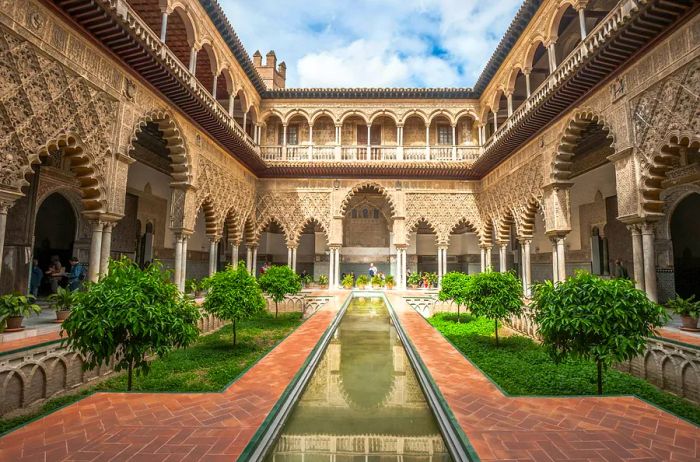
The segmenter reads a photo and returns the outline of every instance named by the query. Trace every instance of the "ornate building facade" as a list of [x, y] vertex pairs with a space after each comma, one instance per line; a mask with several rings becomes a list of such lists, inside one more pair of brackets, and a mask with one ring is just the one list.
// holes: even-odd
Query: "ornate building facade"
[[255, 271], [265, 262], [286, 264], [315, 275], [328, 274], [332, 288], [338, 285], [342, 272], [364, 272], [371, 261], [405, 288], [407, 271], [480, 271], [487, 267], [517, 270], [527, 290], [536, 279], [561, 280], [578, 268], [604, 275], [615, 274], [618, 260], [653, 300], [698, 292], [700, 210], [700, 20], [697, 2], [649, 0], [526, 0], [473, 88], [457, 89], [285, 89], [286, 66], [271, 53], [249, 57], [215, 0], [97, 0], [92, 2], [0, 0], [0, 248], [2, 252], [0, 291], [25, 290], [32, 257], [45, 266], [55, 254], [65, 262], [72, 253], [88, 264], [91, 280], [106, 272], [109, 257], [128, 256], [143, 264], [156, 259], [173, 269], [175, 282], [182, 287], [186, 278], [203, 276], [241, 258]]

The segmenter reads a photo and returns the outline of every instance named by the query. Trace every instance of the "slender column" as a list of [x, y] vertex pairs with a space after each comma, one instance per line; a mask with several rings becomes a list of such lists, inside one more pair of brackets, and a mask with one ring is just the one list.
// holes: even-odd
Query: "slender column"
[[498, 129], [498, 124], [497, 113], [492, 111], [494, 122], [494, 134]]
[[551, 43], [548, 47], [549, 68], [550, 74], [553, 73], [557, 66], [556, 59], [555, 43]]
[[532, 283], [531, 274], [531, 239], [526, 239], [522, 241], [522, 253], [523, 257], [522, 259], [523, 263], [524, 291], [525, 296], [530, 297], [531, 295], [531, 287]]
[[295, 246], [292, 250], [292, 270], [296, 272], [297, 270], [297, 249]]
[[212, 91], [211, 93], [213, 98], [216, 100], [217, 96], [217, 85], [218, 75], [214, 75], [213, 78]]
[[426, 125], [426, 150], [425, 154], [426, 156], [426, 160], [430, 160], [430, 127], [429, 123], [427, 124]]
[[336, 286], [336, 282], [334, 279], [334, 255], [335, 253], [333, 248], [330, 248], [329, 255], [328, 279], [329, 283], [329, 289], [333, 290]]
[[367, 125], [367, 151], [366, 160], [371, 160], [371, 125], [369, 122]]
[[443, 275], [447, 273], [447, 253], [448, 247], [444, 247], [443, 252]]
[[645, 290], [644, 264], [643, 247], [642, 236], [640, 226], [635, 224], [626, 226], [630, 230], [632, 238], [633, 262], [633, 275], [635, 282], [635, 287], [641, 290]]
[[403, 277], [402, 282], [402, 289], [406, 290], [407, 286], [407, 249], [403, 247], [402, 252], [402, 273]]
[[100, 269], [100, 275], [105, 277], [108, 273], [109, 263], [111, 249], [113, 223], [105, 223], [103, 228], [101, 248]]
[[340, 145], [341, 143], [341, 126], [337, 125], [335, 127], [335, 145]]
[[508, 114], [509, 118], [512, 114], [513, 112], [513, 106], [512, 93], [508, 93], [510, 94], [507, 94], [507, 106]]
[[286, 161], [287, 155], [287, 124], [283, 124], [283, 128], [282, 149], [282, 159]]
[[176, 242], [175, 243], [175, 251], [174, 274], [174, 278], [173, 283], [179, 288], [181, 277], [182, 266], [183, 254], [183, 236], [179, 233], [175, 235]]
[[290, 269], [293, 268], [292, 263], [292, 248], [290, 247], [288, 247], [288, 251], [287, 260], [288, 260], [287, 265]]
[[236, 268], [238, 264], [239, 254], [238, 244], [234, 241], [230, 241], [229, 244], [231, 248], [231, 264], [233, 268]]
[[528, 71], [524, 73], [525, 77], [526, 87], [526, 98], [529, 98], [531, 94], [530, 72], [530, 70], [529, 69]]
[[479, 126], [478, 129], [478, 135], [479, 145], [483, 145], [484, 143], [483, 126]]
[[88, 270], [88, 279], [93, 282], [97, 282], [99, 277], [100, 263], [101, 256], [102, 234], [104, 223], [98, 220], [91, 221], [92, 231]]
[[248, 272], [252, 274], [252, 270], [253, 256], [252, 247], [247, 245], [246, 250], [247, 251], [246, 258], [246, 268]]
[[230, 96], [229, 94], [229, 99], [228, 112], [230, 117], [233, 117], [234, 115], [235, 100], [235, 96], [232, 94]]
[[6, 201], [0, 200], [0, 276], [1, 274], [3, 265], [2, 264], [3, 258], [5, 237], [6, 233], [7, 217], [8, 211], [13, 202]]
[[397, 247], [396, 250], [396, 257], [395, 264], [396, 268], [395, 275], [395, 283], [398, 288], [402, 287], [401, 286], [402, 277], [402, 264], [401, 260], [402, 256], [401, 251], [402, 249]]
[[499, 271], [503, 273], [507, 271], [507, 243], [501, 243], [499, 246]]
[[442, 247], [438, 247], [437, 262], [438, 284], [438, 288], [441, 284], [442, 276], [443, 276], [442, 272], [443, 268], [442, 259], [443, 256]]
[[253, 249], [252, 258], [252, 274], [257, 277], [257, 253], [258, 247], [254, 245]]
[[655, 257], [655, 244], [654, 223], [642, 223], [641, 227], [641, 231], [643, 247], [643, 252], [645, 289], [648, 297], [651, 301], [658, 302]]
[[492, 246], [487, 246], [486, 249], [486, 267], [487, 269], [492, 266], [492, 255], [491, 250], [492, 252]]
[[217, 259], [217, 246], [219, 238], [216, 236], [210, 236], [209, 259], [209, 276], [215, 275], [213, 274], [216, 273]]
[[196, 70], [196, 63], [198, 50], [196, 48], [192, 47], [190, 57], [189, 69], [190, 73], [194, 74]]
[[480, 249], [481, 262], [480, 267], [481, 272], [485, 272], [487, 267], [486, 262], [486, 248], [482, 246]]
[[167, 27], [168, 17], [168, 13], [164, 12], [162, 14], [162, 20], [160, 38], [161, 42], [164, 43], [166, 42]]
[[557, 238], [550, 238], [552, 245], [552, 266], [553, 274], [552, 281], [556, 283], [559, 280], [558, 275], [558, 253]]
[[311, 160], [313, 159], [313, 124], [309, 123], [309, 138], [308, 155], [308, 159]]
[[243, 127], [244, 133], [248, 134], [247, 133], [247, 117], [248, 111], [247, 111], [243, 113]]
[[187, 272], [188, 248], [188, 242], [189, 236], [185, 234], [183, 236], [181, 268], [180, 279], [178, 285], [180, 291], [184, 292], [185, 288], [185, 284]]
[[582, 8], [578, 10], [578, 11], [580, 30], [581, 40], [585, 39], [587, 35], [585, 20], [584, 8]]
[[566, 280], [565, 251], [565, 237], [561, 236], [557, 238], [557, 247], [558, 267], [557, 272], [558, 280], [562, 282]]

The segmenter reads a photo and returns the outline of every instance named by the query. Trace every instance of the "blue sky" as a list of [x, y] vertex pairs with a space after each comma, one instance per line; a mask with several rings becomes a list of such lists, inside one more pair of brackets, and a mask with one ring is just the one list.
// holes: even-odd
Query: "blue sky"
[[258, 48], [264, 56], [271, 49], [275, 51], [279, 61], [287, 62], [287, 87], [472, 87], [522, 2], [520, 0], [237, 0], [218, 0], [251, 56]]

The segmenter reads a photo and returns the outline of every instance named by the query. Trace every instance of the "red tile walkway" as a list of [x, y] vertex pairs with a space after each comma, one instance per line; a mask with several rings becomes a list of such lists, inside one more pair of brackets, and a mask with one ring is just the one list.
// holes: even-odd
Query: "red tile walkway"
[[482, 461], [658, 461], [662, 460], [683, 461], [700, 461], [700, 428], [686, 422], [633, 397], [533, 398], [507, 397], [457, 350], [399, 297], [391, 295], [390, 300], [397, 311], [401, 322], [463, 429]]
[[98, 393], [17, 430], [0, 439], [0, 461], [149, 461], [232, 461], [240, 454], [320, 338], [337, 311], [335, 302], [316, 313], [223, 393], [150, 394], [146, 393]]
[[60, 339], [60, 331], [55, 331], [50, 333], [4, 342], [0, 342], [0, 352], [5, 352], [28, 347]]

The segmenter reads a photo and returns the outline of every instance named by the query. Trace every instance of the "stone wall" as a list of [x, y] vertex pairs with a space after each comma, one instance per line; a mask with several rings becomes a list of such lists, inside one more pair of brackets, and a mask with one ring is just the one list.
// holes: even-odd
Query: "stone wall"
[[[615, 365], [616, 369], [646, 380], [660, 388], [687, 399], [695, 403], [700, 403], [700, 348], [695, 347], [654, 337], [648, 339], [646, 353], [631, 360]], [[456, 312], [456, 306], [450, 302], [441, 302], [430, 296], [423, 297], [407, 297], [406, 302], [417, 311], [426, 318], [437, 312]], [[526, 309], [523, 315], [510, 318], [505, 324], [512, 329], [528, 337], [538, 340], [537, 327], [530, 310]]]

